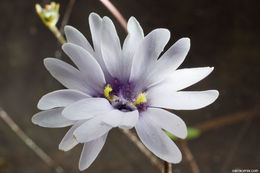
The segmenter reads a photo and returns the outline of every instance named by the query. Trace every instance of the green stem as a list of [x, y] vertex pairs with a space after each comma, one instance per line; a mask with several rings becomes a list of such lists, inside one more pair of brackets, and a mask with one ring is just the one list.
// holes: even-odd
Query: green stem
[[61, 44], [67, 43], [66, 42], [66, 40], [65, 39], [61, 33], [56, 26], [57, 25], [48, 27], [52, 32]]

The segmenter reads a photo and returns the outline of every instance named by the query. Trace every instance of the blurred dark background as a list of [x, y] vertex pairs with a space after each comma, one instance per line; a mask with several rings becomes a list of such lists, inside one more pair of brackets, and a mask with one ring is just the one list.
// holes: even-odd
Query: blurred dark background
[[[224, 117], [244, 114], [250, 117], [251, 112], [259, 108], [260, 102], [259, 84], [260, 68], [260, 0], [214, 0], [210, 1], [204, 0], [191, 1], [185, 0], [181, 1], [175, 0], [111, 0], [127, 20], [131, 16], [135, 16], [139, 21], [146, 34], [157, 27], [168, 28], [171, 32], [171, 39], [168, 44], [167, 48], [181, 37], [191, 37], [191, 49], [181, 68], [188, 67], [215, 66], [215, 69], [211, 75], [199, 83], [188, 89], [193, 90], [218, 89], [221, 94], [215, 103], [203, 109], [194, 111], [173, 111], [186, 121], [188, 126], [195, 126], [201, 123]], [[58, 150], [58, 145], [67, 129], [47, 129], [36, 126], [31, 123], [31, 117], [38, 111], [36, 107], [39, 98], [44, 94], [63, 87], [51, 77], [43, 65], [43, 59], [48, 56], [54, 56], [60, 46], [54, 36], [43, 24], [35, 12], [34, 6], [36, 2], [42, 5], [51, 2], [44, 0], [40, 1], [0, 0], [0, 105], [28, 135], [54, 159], [56, 163], [62, 166], [68, 173], [78, 172], [78, 162], [82, 145], [80, 145], [70, 151], [65, 153]], [[202, 173], [210, 173], [231, 172], [234, 168], [249, 169], [260, 169], [260, 141], [259, 137], [260, 127], [259, 116], [255, 116], [251, 121], [245, 120], [205, 131], [199, 138], [188, 141], [188, 145]], [[135, 172], [142, 173], [153, 173], [158, 172], [128, 139], [116, 129], [110, 133], [105, 146], [96, 161], [84, 172], [131, 173]], [[0, 118], [0, 173], [48, 173], [55, 172], [39, 159], [16, 135]], [[77, 0], [75, 4], [68, 24], [76, 27], [90, 40], [90, 35], [88, 23], [88, 15], [92, 12], [96, 12], [102, 16], [106, 15], [112, 18], [122, 41], [126, 35], [119, 24], [106, 8], [97, 0]], [[187, 162], [184, 158], [181, 163], [173, 166], [173, 173], [191, 172]], [[69, 0], [59, 1], [61, 7], [60, 11], [62, 19]], [[63, 60], [69, 61], [67, 57], [62, 55]]]

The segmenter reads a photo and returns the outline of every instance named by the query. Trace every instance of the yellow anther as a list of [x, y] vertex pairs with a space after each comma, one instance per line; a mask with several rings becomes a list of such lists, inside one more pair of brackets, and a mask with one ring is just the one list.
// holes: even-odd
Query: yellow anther
[[136, 101], [132, 104], [135, 105], [143, 103], [146, 103], [147, 101], [146, 97], [146, 93], [140, 93], [137, 97]]
[[112, 91], [112, 87], [108, 84], [107, 84], [104, 90], [104, 94], [105, 96], [108, 100], [112, 100], [113, 98], [114, 97], [110, 96], [110, 92]]
[[77, 136], [73, 135], [74, 140], [76, 140], [78, 142], [76, 137]]

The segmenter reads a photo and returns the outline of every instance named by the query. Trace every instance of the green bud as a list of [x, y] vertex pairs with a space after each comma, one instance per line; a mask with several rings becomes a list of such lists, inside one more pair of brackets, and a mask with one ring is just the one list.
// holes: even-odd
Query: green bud
[[[201, 133], [198, 129], [189, 127], [187, 128], [188, 132], [186, 139], [188, 140], [197, 138], [199, 137]], [[164, 132], [173, 140], [178, 140], [178, 137], [175, 136], [171, 133], [167, 131]]]
[[56, 26], [57, 23], [59, 18], [59, 4], [54, 2], [50, 2], [52, 3], [45, 5], [45, 8], [43, 8], [38, 4], [35, 5], [35, 8], [37, 13], [43, 22], [46, 26], [51, 27]]

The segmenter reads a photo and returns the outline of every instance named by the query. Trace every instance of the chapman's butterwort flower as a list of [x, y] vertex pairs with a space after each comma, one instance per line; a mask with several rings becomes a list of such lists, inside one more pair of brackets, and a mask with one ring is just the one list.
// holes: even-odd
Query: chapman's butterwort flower
[[166, 29], [155, 29], [144, 37], [143, 31], [136, 19], [132, 16], [127, 23], [128, 35], [123, 44], [122, 48], [115, 28], [111, 20], [107, 17], [101, 18], [93, 12], [89, 17], [89, 21], [94, 49], [83, 35], [77, 30], [69, 25], [64, 28], [68, 43], [64, 44], [62, 48], [75, 64], [77, 68], [55, 58], [45, 58], [44, 64], [53, 77], [67, 88], [49, 93], [40, 99], [37, 107], [43, 111], [33, 116], [32, 121], [36, 124], [45, 127], [59, 127], [72, 126], [60, 143], [59, 149], [67, 151], [79, 143], [85, 143], [80, 159], [79, 165], [80, 171], [88, 168], [98, 155], [106, 140], [108, 132], [114, 127], [130, 129], [134, 127], [140, 139], [148, 149], [161, 159], [173, 163], [178, 163], [181, 159], [181, 152], [171, 139], [164, 133], [163, 129], [180, 138], [185, 138], [187, 134], [187, 128], [182, 119], [164, 109], [183, 110], [191, 110], [203, 108], [215, 101], [219, 94], [217, 90], [197, 91], [179, 91], [196, 83], [211, 73], [213, 69], [212, 67], [192, 68], [176, 70], [184, 60], [190, 48], [190, 41], [187, 37], [179, 40], [159, 57], [170, 37], [170, 32]]

